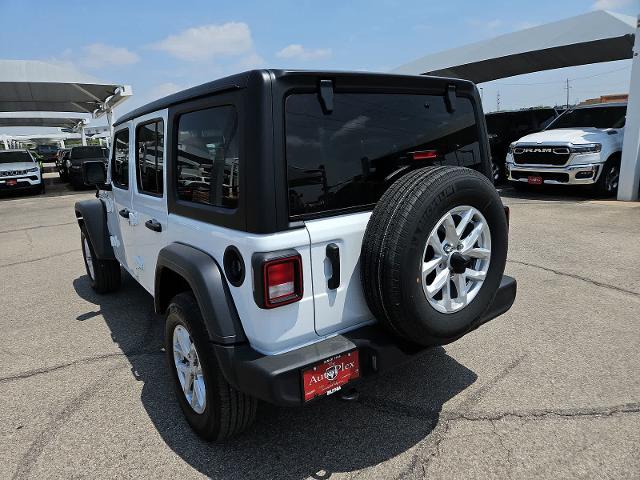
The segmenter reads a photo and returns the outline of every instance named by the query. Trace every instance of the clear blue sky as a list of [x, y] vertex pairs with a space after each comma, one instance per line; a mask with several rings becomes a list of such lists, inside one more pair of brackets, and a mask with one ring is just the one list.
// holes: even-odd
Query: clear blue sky
[[[326, 1], [308, 0], [286, 1], [133, 1], [54, 1], [0, 0], [2, 57], [10, 59], [35, 59], [59, 62], [103, 80], [131, 84], [136, 97], [124, 104], [121, 113], [160, 96], [231, 73], [258, 66], [386, 71], [420, 56], [534, 25], [585, 13], [599, 7], [632, 15], [640, 13], [640, 0], [544, 0], [512, 2], [498, 1], [398, 1], [388, 0]], [[496, 93], [500, 90], [502, 108], [511, 108], [564, 102], [565, 94], [562, 79], [599, 75], [589, 79], [579, 79], [572, 82], [571, 101], [627, 90], [631, 62], [622, 61], [526, 75], [483, 86], [485, 111], [494, 110]], [[556, 82], [544, 85], [514, 86], [506, 83]]]

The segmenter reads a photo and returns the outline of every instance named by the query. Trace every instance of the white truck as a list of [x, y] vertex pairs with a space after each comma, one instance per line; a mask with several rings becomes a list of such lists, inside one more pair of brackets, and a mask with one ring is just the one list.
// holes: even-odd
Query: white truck
[[507, 177], [514, 187], [518, 188], [528, 185], [588, 185], [598, 196], [611, 196], [617, 192], [626, 112], [626, 103], [604, 103], [577, 107], [562, 114], [543, 131], [524, 136], [510, 145], [506, 160]]

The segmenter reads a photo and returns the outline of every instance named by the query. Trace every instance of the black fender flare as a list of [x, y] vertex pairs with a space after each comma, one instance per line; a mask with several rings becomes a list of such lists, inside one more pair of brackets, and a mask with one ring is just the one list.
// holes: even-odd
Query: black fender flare
[[228, 345], [245, 342], [246, 337], [225, 277], [218, 263], [208, 254], [194, 247], [179, 243], [172, 243], [161, 250], [158, 256], [155, 275], [154, 300], [156, 312], [163, 313], [169, 305], [170, 298], [163, 294], [168, 286], [163, 285], [163, 281], [169, 281], [173, 277], [162, 275], [168, 270], [184, 279], [191, 289], [200, 307], [210, 341], [224, 345]]
[[75, 213], [79, 226], [85, 229], [97, 258], [101, 260], [115, 260], [116, 258], [110, 241], [107, 220], [107, 212], [104, 204], [99, 198], [81, 201], [75, 203]]

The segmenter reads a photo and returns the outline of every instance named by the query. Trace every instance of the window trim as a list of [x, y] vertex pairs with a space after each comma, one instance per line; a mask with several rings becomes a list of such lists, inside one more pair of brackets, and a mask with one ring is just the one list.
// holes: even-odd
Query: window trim
[[[135, 125], [134, 133], [135, 159], [135, 168], [136, 190], [138, 194], [146, 195], [151, 197], [160, 198], [164, 198], [165, 188], [165, 183], [163, 178], [162, 193], [155, 193], [147, 191], [141, 188], [141, 179], [139, 173], [139, 154], [137, 144], [138, 146], [138, 130], [147, 125], [162, 122], [163, 144], [163, 152], [161, 157], [163, 164], [163, 176], [166, 166], [165, 162], [166, 154], [165, 156], [166, 146], [166, 134], [164, 117], [155, 117], [136, 124]], [[157, 136], [158, 130], [156, 126], [155, 133], [156, 131], [156, 176], [157, 174], [158, 157], [157, 154]]]
[[[169, 213], [174, 214], [220, 226], [240, 230], [246, 230], [245, 206], [247, 201], [246, 187], [245, 189], [247, 175], [242, 173], [245, 169], [246, 133], [244, 99], [245, 92], [233, 90], [218, 93], [205, 97], [177, 104], [169, 108], [167, 120], [167, 136], [170, 146], [167, 150], [167, 204]], [[235, 110], [238, 122], [239, 190], [240, 194], [236, 208], [228, 208], [183, 200], [178, 197], [177, 155], [178, 151], [178, 123], [180, 116], [189, 113], [224, 106], [232, 106]]]
[[[109, 173], [112, 186], [122, 190], [128, 191], [130, 182], [130, 162], [131, 134], [131, 130], [128, 124], [114, 132], [113, 137], [113, 144], [111, 153], [110, 157]], [[129, 159], [127, 165], [127, 185], [122, 184], [114, 179], [113, 170], [115, 162], [116, 146], [116, 139], [117, 135], [126, 130], [129, 137], [127, 144], [129, 150], [128, 155]], [[70, 159], [70, 152], [69, 157]]]

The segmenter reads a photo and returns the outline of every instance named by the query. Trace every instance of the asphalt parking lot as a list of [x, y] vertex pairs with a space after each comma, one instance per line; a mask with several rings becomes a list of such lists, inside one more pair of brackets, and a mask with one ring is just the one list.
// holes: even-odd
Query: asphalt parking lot
[[91, 291], [85, 272], [72, 206], [77, 199], [90, 197], [92, 193], [51, 192], [45, 196], [0, 199], [0, 332], [0, 478], [106, 477], [261, 478], [637, 478], [640, 473], [640, 265], [640, 204], [532, 194], [523, 198], [505, 190], [504, 202], [511, 206], [511, 240], [507, 273], [519, 279], [519, 295], [511, 311], [454, 344], [429, 351], [421, 358], [364, 385], [358, 402], [343, 402], [334, 397], [299, 410], [260, 405], [257, 423], [244, 435], [224, 445], [206, 444], [192, 434], [175, 402], [161, 348], [164, 319], [152, 313], [152, 298], [126, 275], [120, 293], [101, 297]]

